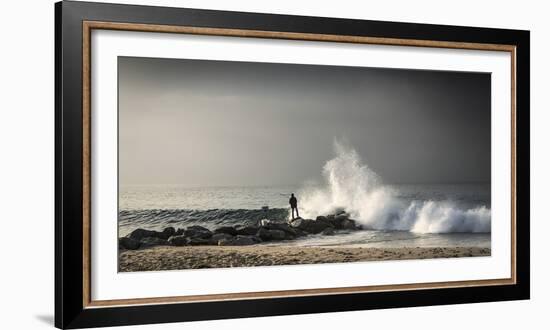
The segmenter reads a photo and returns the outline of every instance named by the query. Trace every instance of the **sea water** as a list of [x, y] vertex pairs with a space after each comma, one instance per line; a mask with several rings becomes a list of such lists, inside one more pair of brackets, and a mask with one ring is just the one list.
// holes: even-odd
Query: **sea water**
[[[225, 225], [254, 225], [264, 218], [281, 221], [289, 220], [288, 200], [290, 193], [295, 193], [300, 201], [300, 191], [310, 191], [312, 186], [305, 188], [298, 185], [288, 185], [264, 187], [187, 187], [179, 185], [129, 185], [120, 187], [119, 214], [119, 236], [124, 236], [137, 228], [160, 230], [171, 225], [176, 228], [199, 225], [212, 229]], [[358, 244], [375, 247], [439, 247], [462, 246], [490, 247], [490, 232], [444, 232], [436, 233], [378, 228], [368, 229], [331, 236], [311, 235], [305, 238], [281, 244], [312, 246], [327, 246], [353, 244]], [[387, 186], [396, 193], [396, 198], [406, 204], [430, 202], [453, 205], [456, 210], [464, 211], [490, 207], [490, 184], [396, 184]], [[303, 214], [311, 213], [305, 200]], [[268, 205], [268, 211], [261, 208]]]
[[311, 235], [295, 240], [276, 244], [327, 246], [357, 244], [375, 247], [436, 247], [467, 246], [490, 247], [491, 237], [491, 188], [489, 183], [417, 184], [387, 184], [373, 171], [366, 164], [352, 148], [335, 145], [336, 156], [324, 165], [321, 182], [307, 184], [228, 187], [188, 187], [181, 185], [121, 185], [119, 189], [119, 236], [124, 236], [136, 228], [161, 230], [168, 226], [180, 228], [197, 224], [212, 229], [220, 226], [255, 225], [263, 219], [286, 221], [290, 218], [288, 200], [292, 192], [296, 194], [301, 217], [310, 219], [344, 210], [365, 229], [353, 232], [339, 232], [333, 236]]

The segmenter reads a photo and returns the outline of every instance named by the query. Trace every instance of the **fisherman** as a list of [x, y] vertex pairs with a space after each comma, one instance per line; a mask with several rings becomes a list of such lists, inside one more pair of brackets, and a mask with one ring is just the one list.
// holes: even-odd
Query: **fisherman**
[[296, 211], [296, 217], [300, 217], [299, 216], [297, 204], [297, 200], [293, 193], [292, 192], [290, 199], [289, 198], [289, 203], [291, 207], [292, 213], [292, 217], [293, 221], [295, 219], [294, 214], [295, 209]]

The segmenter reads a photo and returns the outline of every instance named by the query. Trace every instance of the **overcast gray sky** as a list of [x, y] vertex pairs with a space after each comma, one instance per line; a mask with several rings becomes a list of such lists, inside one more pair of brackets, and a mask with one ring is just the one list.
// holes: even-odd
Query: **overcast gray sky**
[[159, 184], [170, 183], [199, 186], [300, 184], [307, 180], [320, 178], [323, 165], [333, 157], [334, 138], [345, 139], [384, 181], [390, 183], [449, 183], [490, 181], [490, 74], [309, 65], [119, 57], [119, 178], [121, 184]]

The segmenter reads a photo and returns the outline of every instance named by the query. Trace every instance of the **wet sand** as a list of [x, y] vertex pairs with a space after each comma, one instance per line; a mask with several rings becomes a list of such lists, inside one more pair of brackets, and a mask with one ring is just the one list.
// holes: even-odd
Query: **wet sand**
[[160, 246], [139, 250], [128, 250], [120, 251], [119, 260], [119, 271], [123, 272], [213, 268], [244, 267], [258, 266], [335, 263], [367, 261], [446, 258], [490, 256], [491, 248], [469, 247], [419, 248], [373, 248], [341, 246], [335, 247], [292, 247], [261, 245], [253, 245], [251, 246]]

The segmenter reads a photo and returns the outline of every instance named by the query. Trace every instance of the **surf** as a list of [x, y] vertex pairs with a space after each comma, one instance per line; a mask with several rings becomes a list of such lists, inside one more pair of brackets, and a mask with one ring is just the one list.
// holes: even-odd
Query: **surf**
[[305, 187], [299, 192], [300, 200], [300, 214], [305, 218], [315, 218], [316, 216], [334, 213], [337, 210], [344, 210], [354, 219], [363, 225], [364, 229], [409, 231], [415, 233], [491, 233], [491, 210], [486, 206], [465, 209], [457, 206], [452, 200], [446, 201], [423, 200], [405, 201], [399, 198], [399, 191], [383, 182], [382, 178], [369, 167], [352, 147], [336, 140], [334, 146], [335, 157], [326, 162], [322, 170], [323, 182], [321, 186]]
[[268, 219], [280, 221], [286, 221], [289, 217], [289, 210], [285, 208], [271, 208], [266, 210], [260, 209], [210, 209], [206, 210], [186, 209], [153, 209], [131, 210], [119, 210], [119, 223], [120, 235], [123, 236], [132, 230], [138, 228], [145, 228], [151, 230], [159, 230], [163, 229], [167, 226], [174, 226], [179, 227], [197, 225], [203, 226], [209, 229], [214, 229], [220, 226], [234, 226], [241, 225], [245, 226], [256, 225], [263, 219]]

